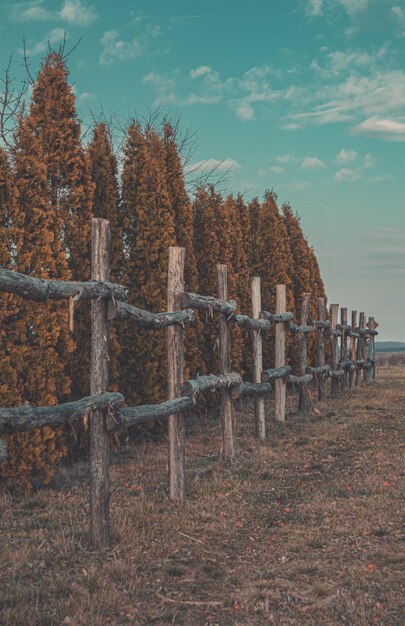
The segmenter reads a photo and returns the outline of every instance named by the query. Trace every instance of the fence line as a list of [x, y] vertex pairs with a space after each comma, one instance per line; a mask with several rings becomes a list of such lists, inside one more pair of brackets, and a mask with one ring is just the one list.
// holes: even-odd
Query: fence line
[[[331, 397], [338, 398], [346, 388], [361, 384], [361, 371], [364, 383], [375, 381], [375, 321], [371, 316], [366, 327], [365, 313], [361, 311], [357, 328], [357, 311], [352, 311], [351, 326], [347, 322], [347, 309], [341, 308], [341, 319], [338, 325], [339, 304], [331, 304], [328, 321], [324, 298], [317, 298], [317, 321], [309, 315], [311, 293], [303, 294], [299, 324], [294, 323], [292, 312], [286, 311], [286, 285], [276, 285], [276, 313], [261, 310], [260, 277], [252, 278], [252, 303], [253, 317], [236, 313], [236, 302], [228, 299], [226, 266], [218, 263], [218, 298], [185, 291], [184, 280], [185, 248], [169, 247], [168, 294], [168, 312], [152, 313], [127, 304], [127, 288], [109, 282], [110, 229], [108, 221], [97, 218], [92, 220], [92, 282], [81, 282], [38, 279], [0, 268], [0, 291], [14, 293], [26, 299], [44, 302], [49, 299], [70, 299], [71, 311], [79, 298], [91, 299], [91, 347], [90, 396], [74, 402], [48, 407], [26, 406], [0, 409], [0, 434], [9, 434], [45, 425], [54, 425], [90, 415], [90, 535], [93, 546], [100, 549], [109, 546], [109, 432], [120, 426], [129, 426], [147, 421], [168, 418], [169, 448], [169, 495], [172, 500], [184, 500], [186, 491], [185, 478], [185, 431], [184, 414], [194, 408], [198, 394], [210, 389], [219, 389], [223, 438], [223, 459], [229, 463], [235, 460], [234, 423], [233, 415], [235, 399], [245, 396], [253, 396], [255, 405], [255, 433], [260, 442], [265, 439], [265, 411], [264, 398], [272, 392], [272, 382], [275, 381], [275, 420], [285, 421], [287, 382], [298, 387], [298, 411], [305, 414], [310, 408], [308, 386], [315, 379], [317, 383], [319, 401], [326, 399], [326, 379], [331, 378]], [[111, 321], [125, 318], [142, 328], [167, 328], [168, 381], [167, 400], [159, 404], [124, 407], [124, 397], [119, 393], [108, 393], [109, 377], [108, 367], [109, 359], [108, 328]], [[193, 308], [218, 315], [219, 372], [183, 382], [184, 358], [184, 325], [194, 322]], [[243, 381], [238, 373], [231, 371], [231, 323], [252, 331], [253, 382]], [[263, 371], [262, 354], [263, 330], [267, 333], [275, 325], [275, 367]], [[299, 348], [299, 370], [296, 376], [286, 362], [285, 347], [287, 330], [296, 336]], [[307, 365], [307, 334], [316, 332], [317, 350], [317, 363], [312, 366]], [[326, 341], [330, 337], [330, 364], [325, 363]], [[0, 460], [6, 459], [7, 451], [4, 442], [0, 441]]]

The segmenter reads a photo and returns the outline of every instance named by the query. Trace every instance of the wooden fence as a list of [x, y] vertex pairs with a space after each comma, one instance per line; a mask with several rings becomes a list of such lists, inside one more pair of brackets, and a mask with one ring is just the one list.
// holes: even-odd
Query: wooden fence
[[[254, 398], [255, 430], [258, 440], [264, 440], [266, 436], [265, 397], [275, 392], [275, 420], [283, 422], [285, 417], [287, 383], [298, 389], [298, 411], [304, 413], [310, 409], [309, 385], [316, 382], [319, 401], [325, 400], [327, 380], [331, 379], [331, 396], [336, 399], [346, 389], [375, 380], [375, 337], [374, 318], [370, 317], [367, 326], [364, 312], [360, 313], [358, 326], [356, 310], [352, 312], [351, 324], [347, 324], [347, 309], [342, 308], [338, 324], [339, 304], [331, 304], [328, 316], [323, 297], [317, 300], [317, 321], [310, 317], [310, 294], [304, 294], [298, 323], [293, 322], [293, 313], [286, 311], [286, 285], [276, 285], [276, 313], [261, 310], [260, 277], [251, 278], [253, 317], [237, 313], [236, 301], [228, 300], [227, 267], [218, 263], [218, 298], [185, 292], [184, 276], [185, 252], [183, 248], [169, 247], [168, 288], [168, 312], [155, 314], [127, 304], [127, 289], [109, 282], [110, 260], [110, 229], [108, 220], [92, 219], [92, 282], [79, 282], [38, 279], [0, 268], [0, 291], [16, 294], [23, 298], [40, 302], [69, 299], [71, 314], [78, 299], [91, 299], [91, 339], [90, 396], [77, 401], [55, 406], [35, 407], [28, 404], [14, 408], [0, 408], [0, 434], [12, 434], [45, 425], [53, 426], [85, 416], [90, 416], [90, 535], [93, 546], [100, 549], [108, 546], [110, 541], [109, 512], [110, 483], [109, 478], [109, 432], [121, 426], [129, 426], [151, 420], [168, 419], [169, 494], [171, 499], [181, 500], [185, 499], [185, 413], [194, 408], [197, 394], [210, 389], [219, 390], [223, 438], [223, 459], [231, 464], [235, 457], [234, 421], [233, 416], [235, 400], [246, 395]], [[122, 393], [109, 393], [109, 353], [108, 328], [110, 323], [126, 318], [142, 328], [167, 329], [167, 400], [161, 404], [126, 407]], [[184, 326], [194, 322], [193, 309], [218, 314], [219, 372], [184, 381]], [[231, 327], [232, 323], [251, 331], [253, 359], [253, 382], [242, 381], [240, 374], [231, 370]], [[273, 325], [275, 329], [275, 368], [263, 370], [262, 344]], [[286, 332], [293, 333], [299, 346], [299, 369], [295, 374], [286, 362]], [[307, 366], [307, 337], [309, 333], [316, 333], [317, 364]], [[0, 440], [0, 460], [7, 457], [6, 446]], [[330, 341], [330, 364], [326, 363], [326, 342]]]

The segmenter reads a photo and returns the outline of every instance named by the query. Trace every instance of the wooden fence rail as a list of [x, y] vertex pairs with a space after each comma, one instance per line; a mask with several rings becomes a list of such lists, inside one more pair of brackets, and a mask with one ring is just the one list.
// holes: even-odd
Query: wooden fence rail
[[[72, 305], [80, 298], [92, 300], [91, 326], [92, 330], [91, 349], [90, 396], [77, 401], [49, 407], [34, 407], [28, 404], [18, 407], [0, 409], [0, 435], [16, 433], [45, 425], [56, 425], [90, 415], [90, 535], [93, 546], [100, 549], [109, 546], [109, 432], [119, 427], [139, 424], [149, 420], [168, 419], [169, 459], [169, 494], [171, 499], [183, 500], [186, 494], [185, 471], [185, 415], [194, 409], [197, 395], [208, 390], [219, 390], [223, 436], [223, 459], [232, 464], [236, 455], [234, 431], [234, 401], [242, 397], [253, 397], [255, 405], [255, 433], [260, 442], [266, 439], [265, 398], [273, 392], [273, 380], [275, 397], [274, 418], [279, 421], [285, 421], [287, 384], [298, 388], [298, 411], [305, 412], [311, 408], [308, 386], [316, 380], [319, 401], [325, 401], [327, 380], [331, 379], [331, 397], [338, 398], [344, 389], [375, 380], [375, 321], [371, 316], [366, 327], [365, 313], [361, 311], [357, 327], [357, 311], [352, 312], [351, 324], [347, 324], [347, 309], [341, 308], [341, 319], [338, 325], [338, 304], [331, 304], [328, 318], [323, 297], [317, 300], [318, 321], [309, 316], [310, 294], [303, 294], [299, 321], [295, 323], [292, 312], [286, 311], [286, 285], [276, 285], [276, 313], [261, 310], [260, 277], [254, 277], [251, 284], [253, 318], [238, 312], [236, 301], [228, 300], [227, 269], [225, 265], [218, 265], [218, 298], [185, 291], [184, 279], [185, 252], [183, 248], [170, 247], [169, 252], [168, 291], [168, 312], [152, 313], [126, 303], [128, 289], [109, 281], [110, 230], [108, 220], [94, 219], [92, 226], [92, 282], [77, 282], [40, 279], [0, 268], [0, 289], [37, 302], [70, 298]], [[108, 326], [126, 318], [141, 328], [167, 329], [167, 400], [159, 404], [127, 407], [121, 393], [109, 393], [109, 361]], [[194, 323], [193, 308], [218, 317], [219, 372], [183, 381], [184, 359], [184, 325]], [[233, 323], [251, 332], [253, 357], [253, 381], [243, 381], [238, 373], [232, 371], [230, 327]], [[286, 360], [286, 332], [291, 332], [298, 346], [299, 368], [295, 374]], [[275, 368], [263, 369], [262, 345], [271, 335], [274, 326], [275, 340]], [[316, 334], [317, 363], [308, 364], [307, 337], [311, 332]], [[6, 445], [0, 440], [0, 461], [7, 457]], [[326, 363], [326, 340], [330, 341], [330, 363]]]

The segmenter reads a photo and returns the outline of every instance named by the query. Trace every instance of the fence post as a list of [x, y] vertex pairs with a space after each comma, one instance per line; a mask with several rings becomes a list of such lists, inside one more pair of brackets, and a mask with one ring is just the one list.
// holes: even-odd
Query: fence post
[[[263, 366], [262, 361], [262, 338], [261, 331], [254, 330], [252, 334], [253, 336], [253, 368], [254, 366], [253, 379], [253, 383], [260, 383]], [[255, 427], [256, 437], [260, 440], [264, 440], [266, 435], [265, 416], [265, 411], [264, 396], [256, 395], [254, 400], [255, 414]], [[261, 281], [260, 277], [253, 277], [251, 281], [252, 299], [252, 311], [254, 319], [259, 319], [261, 311]]]
[[[108, 547], [110, 539], [109, 516], [109, 501], [110, 495], [109, 472], [109, 439], [106, 424], [107, 410], [96, 410], [91, 413], [90, 420], [90, 536], [92, 545], [96, 548], [100, 549]], [[90, 372], [90, 394], [94, 395], [108, 391], [109, 381], [109, 348], [107, 311], [108, 307], [108, 299], [91, 300], [91, 349]], [[110, 247], [111, 241], [109, 220], [94, 218], [92, 222], [91, 245], [91, 278], [95, 281], [108, 281], [110, 273]]]
[[[347, 335], [346, 330], [342, 329], [340, 360], [347, 360]], [[340, 311], [341, 325], [347, 325], [347, 307], [342, 307]], [[341, 390], [345, 391], [347, 386], [348, 380], [348, 372], [346, 369], [344, 375], [341, 380]]]
[[[338, 353], [338, 340], [337, 336], [332, 334], [330, 338], [331, 356], [331, 368], [334, 372], [338, 369], [339, 358]], [[330, 304], [330, 314], [331, 328], [336, 329], [338, 317], [339, 304]], [[340, 386], [339, 379], [332, 376], [331, 383], [331, 398], [339, 398]]]
[[[372, 334], [368, 341], [368, 357], [374, 361], [375, 361], [375, 336]], [[372, 367], [368, 371], [368, 382], [372, 382], [375, 378], [375, 366], [374, 363]], [[369, 330], [374, 330], [374, 324], [375, 322], [374, 317], [368, 317], [368, 324]]]
[[[300, 348], [299, 353], [299, 376], [302, 376], [306, 374], [307, 362], [307, 337], [305, 333], [299, 333], [298, 339]], [[300, 325], [304, 326], [307, 324], [310, 308], [311, 293], [303, 293], [302, 299], [300, 317]], [[303, 384], [299, 384], [299, 397], [298, 410], [301, 412], [306, 412], [308, 408], [308, 394], [307, 385]]]
[[[185, 420], [183, 414], [173, 414], [168, 419], [168, 456], [169, 478], [169, 497], [173, 500], [184, 500], [185, 496]], [[184, 331], [181, 324], [176, 324], [167, 328], [167, 356], [168, 370], [167, 393], [169, 400], [181, 396], [181, 389], [183, 381], [184, 361]], [[185, 248], [171, 246], [169, 249], [167, 307], [168, 312], [176, 311], [181, 309], [181, 296], [184, 292], [184, 280]]]
[[[322, 328], [317, 328], [317, 366], [320, 367], [325, 365], [325, 357], [326, 337], [324, 332]], [[326, 395], [326, 380], [321, 374], [318, 378], [318, 401], [325, 401]], [[324, 298], [320, 297], [317, 300], [317, 308], [318, 320], [322, 322], [325, 321], [325, 302]]]
[[[221, 413], [223, 433], [223, 452], [224, 460], [233, 464], [235, 453], [234, 446], [233, 423], [233, 407], [232, 403], [231, 390], [227, 388], [220, 389], [221, 409]], [[231, 372], [231, 335], [226, 313], [220, 313], [218, 326], [220, 375]], [[218, 298], [222, 300], [226, 301], [228, 297], [227, 276], [227, 266], [222, 264], [217, 264], [218, 284]]]
[[[363, 364], [363, 368], [362, 383], [366, 383], [368, 379], [368, 372], [365, 366], [367, 359], [367, 338], [363, 333], [360, 338], [361, 344], [361, 357], [364, 362]], [[361, 330], [366, 330], [366, 317], [365, 312], [360, 312], [360, 318], [359, 325]]]
[[[350, 354], [349, 358], [353, 361], [354, 365], [354, 369], [349, 371], [349, 388], [354, 388], [355, 384], [357, 384], [355, 373], [357, 368], [356, 344], [356, 340], [354, 337], [350, 337]], [[357, 311], [352, 311], [351, 324], [351, 328], [352, 332], [356, 332], [357, 320]]]
[[[280, 378], [275, 380], [275, 419], [278, 421], [285, 422], [286, 397], [286, 384], [285, 379]], [[286, 356], [285, 345], [286, 331], [284, 323], [277, 323], [275, 330], [275, 369], [285, 365]], [[276, 286], [276, 314], [280, 314], [286, 312], [286, 285], [280, 284]]]
[[[364, 338], [361, 333], [357, 341], [357, 360], [364, 360], [365, 356], [363, 346], [364, 348]], [[362, 380], [364, 376], [364, 362], [362, 367], [357, 366], [356, 375], [356, 385], [362, 385]], [[365, 328], [365, 313], [360, 311], [359, 318], [359, 331]]]

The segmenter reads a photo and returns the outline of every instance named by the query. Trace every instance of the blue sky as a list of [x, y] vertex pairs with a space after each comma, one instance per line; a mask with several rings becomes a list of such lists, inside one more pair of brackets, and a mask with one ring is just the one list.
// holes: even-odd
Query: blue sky
[[405, 280], [405, 0], [201, 0], [116, 0], [47, 0], [0, 4], [0, 50], [3, 67], [13, 51], [15, 73], [21, 77], [21, 41], [25, 37], [33, 73], [47, 50], [48, 41], [57, 47], [66, 29], [71, 44], [82, 36], [82, 42], [69, 60], [81, 118], [88, 123], [91, 111], [117, 111], [124, 118], [135, 111], [142, 113], [158, 105], [180, 113], [184, 125], [190, 124], [198, 132], [199, 144], [191, 166], [203, 161], [227, 170], [231, 190], [245, 192], [248, 198], [273, 186], [281, 201], [288, 200], [301, 217], [305, 233], [316, 250], [330, 301], [374, 315], [380, 324], [381, 339], [404, 341]]

